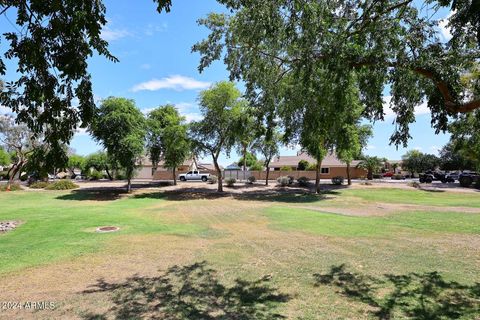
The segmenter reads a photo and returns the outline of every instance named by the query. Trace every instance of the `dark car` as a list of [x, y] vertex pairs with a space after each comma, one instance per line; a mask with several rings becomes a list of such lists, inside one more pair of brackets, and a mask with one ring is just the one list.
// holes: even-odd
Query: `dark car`
[[461, 186], [464, 187], [469, 187], [473, 185], [473, 184], [477, 185], [480, 181], [480, 176], [477, 172], [469, 171], [463, 171], [459, 176], [459, 181]]
[[443, 183], [455, 182], [455, 179], [444, 172], [440, 171], [435, 171], [429, 170], [424, 173], [419, 175], [419, 182], [422, 183], [431, 183], [434, 181], [440, 181]]

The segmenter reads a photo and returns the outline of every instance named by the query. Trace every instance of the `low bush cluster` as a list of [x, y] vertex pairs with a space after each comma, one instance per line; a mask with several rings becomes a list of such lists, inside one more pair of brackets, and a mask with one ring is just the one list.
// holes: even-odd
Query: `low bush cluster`
[[75, 189], [79, 188], [79, 186], [71, 181], [72, 180], [61, 180], [52, 183], [45, 187], [46, 190], [68, 190]]
[[29, 185], [29, 188], [34, 189], [42, 189], [46, 188], [49, 184], [48, 182], [42, 181], [37, 181], [39, 182], [35, 182]]
[[[20, 184], [16, 183], [12, 183], [14, 184], [11, 184], [10, 191], [14, 191], [23, 190], [23, 189]], [[4, 184], [0, 185], [0, 191], [6, 191], [7, 189], [7, 184]]]
[[299, 185], [299, 186], [303, 187], [307, 187], [309, 185], [310, 179], [306, 177], [302, 176], [297, 179], [297, 181]]
[[391, 179], [394, 180], [403, 180], [404, 178], [404, 176], [400, 174], [396, 174], [392, 175]]
[[250, 184], [252, 184], [256, 182], [256, 177], [252, 175], [253, 176], [249, 176], [247, 179]]
[[337, 176], [335, 177], [331, 178], [332, 184], [337, 185], [342, 185], [344, 182], [344, 177], [342, 176]]
[[208, 181], [208, 183], [212, 184], [216, 184], [218, 181], [218, 177], [214, 175], [210, 175]]
[[234, 178], [228, 178], [225, 180], [227, 187], [233, 187], [236, 182], [236, 179]]

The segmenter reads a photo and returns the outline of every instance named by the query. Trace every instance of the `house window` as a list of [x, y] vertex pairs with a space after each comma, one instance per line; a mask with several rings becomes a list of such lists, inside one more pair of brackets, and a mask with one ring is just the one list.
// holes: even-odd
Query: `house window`
[[321, 174], [329, 174], [329, 168], [321, 168]]

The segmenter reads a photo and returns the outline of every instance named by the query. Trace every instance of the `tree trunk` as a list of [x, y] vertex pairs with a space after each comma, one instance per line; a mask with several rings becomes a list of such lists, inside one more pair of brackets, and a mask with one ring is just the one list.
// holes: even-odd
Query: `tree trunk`
[[246, 180], [246, 159], [247, 147], [245, 144], [243, 147], [243, 172], [244, 180]]
[[318, 161], [317, 159], [316, 173], [315, 190], [315, 191], [318, 195], [320, 192], [320, 182], [321, 166], [322, 160]]
[[21, 170], [23, 167], [23, 162], [21, 162], [12, 166], [11, 171], [9, 171], [9, 179], [6, 187], [6, 191], [11, 191], [11, 187], [15, 179], [15, 177], [20, 171], [19, 177], [19, 179], [21, 174]]
[[173, 171], [173, 176], [174, 186], [178, 185], [177, 184], [176, 175], [176, 169], [174, 166]]
[[108, 169], [108, 167], [106, 167], [105, 170], [110, 181], [113, 181], [113, 179]]
[[269, 171], [270, 171], [269, 167], [269, 163], [265, 164], [267, 165], [266, 172], [266, 181], [265, 185], [268, 186], [269, 184]]
[[367, 179], [369, 180], [373, 180], [373, 170], [369, 169], [368, 168], [367, 175]]
[[213, 157], [214, 165], [216, 169], [217, 173], [218, 179], [217, 181], [218, 185], [217, 191], [219, 192], [223, 192], [223, 184], [222, 173], [217, 161], [217, 159], [214, 155]]
[[350, 166], [350, 162], [346, 162], [347, 167], [346, 171], [348, 184], [349, 185], [353, 184], [351, 182]]
[[131, 191], [131, 180], [132, 179], [128, 178], [127, 185], [127, 192], [130, 193]]

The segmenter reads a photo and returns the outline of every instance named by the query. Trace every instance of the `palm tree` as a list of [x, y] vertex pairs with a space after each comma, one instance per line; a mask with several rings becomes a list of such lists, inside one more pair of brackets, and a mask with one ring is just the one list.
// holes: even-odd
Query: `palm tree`
[[373, 174], [379, 171], [382, 166], [382, 159], [379, 158], [374, 156], [373, 157], [369, 156], [365, 156], [363, 160], [357, 165], [357, 168], [361, 168], [367, 170], [367, 179], [369, 180], [373, 180]]

